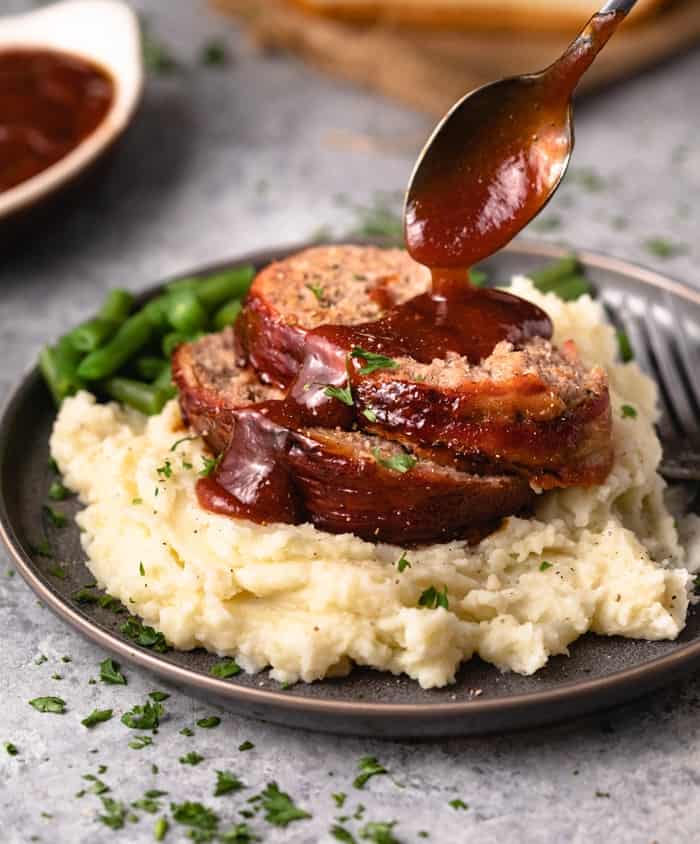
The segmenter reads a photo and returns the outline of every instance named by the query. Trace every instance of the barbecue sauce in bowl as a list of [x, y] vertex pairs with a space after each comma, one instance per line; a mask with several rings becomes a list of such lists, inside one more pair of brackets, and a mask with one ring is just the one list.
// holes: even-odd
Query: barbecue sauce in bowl
[[115, 88], [113, 80], [104, 69], [78, 56], [53, 50], [15, 48], [0, 51], [0, 192], [15, 187], [49, 168], [71, 152], [103, 122], [114, 100]]

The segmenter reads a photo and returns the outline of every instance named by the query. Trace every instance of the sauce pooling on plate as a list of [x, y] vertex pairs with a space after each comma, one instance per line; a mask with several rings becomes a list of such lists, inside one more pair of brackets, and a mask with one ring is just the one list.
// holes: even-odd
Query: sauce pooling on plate
[[13, 49], [0, 52], [0, 192], [14, 187], [40, 173], [64, 157], [97, 128], [104, 119], [114, 99], [114, 83], [106, 71], [78, 56], [45, 49]]

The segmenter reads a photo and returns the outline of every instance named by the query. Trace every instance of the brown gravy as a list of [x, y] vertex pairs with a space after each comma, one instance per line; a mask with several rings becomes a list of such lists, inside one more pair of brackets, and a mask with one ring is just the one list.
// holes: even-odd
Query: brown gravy
[[106, 71], [78, 56], [45, 49], [13, 49], [0, 52], [0, 192], [14, 187], [43, 171], [64, 157], [97, 128], [104, 119], [114, 99], [114, 83]]

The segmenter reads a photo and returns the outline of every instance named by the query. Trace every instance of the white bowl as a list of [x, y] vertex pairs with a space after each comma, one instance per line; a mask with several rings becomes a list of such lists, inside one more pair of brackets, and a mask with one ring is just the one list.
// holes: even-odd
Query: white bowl
[[143, 69], [138, 19], [122, 0], [65, 0], [29, 13], [0, 18], [0, 51], [13, 48], [50, 49], [73, 54], [96, 64], [108, 72], [114, 83], [114, 96], [109, 110], [97, 128], [64, 157], [36, 175], [0, 194], [0, 219], [38, 202], [73, 180], [111, 146], [128, 125], [138, 104], [143, 86]]

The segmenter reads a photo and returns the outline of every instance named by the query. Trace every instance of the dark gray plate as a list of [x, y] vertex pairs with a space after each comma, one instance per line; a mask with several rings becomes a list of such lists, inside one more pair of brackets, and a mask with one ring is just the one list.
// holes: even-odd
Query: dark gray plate
[[[498, 670], [475, 659], [464, 666], [454, 687], [424, 692], [413, 680], [358, 668], [348, 677], [284, 689], [265, 674], [222, 681], [207, 673], [217, 658], [202, 651], [160, 654], [135, 646], [118, 632], [125, 617], [92, 605], [78, 605], [71, 597], [78, 588], [92, 581], [74, 524], [59, 531], [42, 525], [41, 509], [52, 477], [47, 464], [49, 434], [55, 412], [38, 371], [34, 369], [22, 379], [10, 396], [0, 420], [0, 533], [15, 559], [18, 570], [41, 600], [88, 638], [126, 661], [136, 663], [198, 695], [245, 715], [309, 729], [376, 736], [429, 736], [485, 733], [545, 723], [603, 708], [645, 693], [700, 664], [700, 613], [691, 613], [687, 628], [676, 642], [644, 642], [587, 635], [572, 646], [570, 658], [557, 657], [533, 677], [499, 674]], [[700, 295], [656, 273], [597, 254], [581, 253], [589, 278], [615, 318], [636, 338], [652, 327], [659, 341], [677, 343], [679, 335], [700, 372]], [[531, 271], [566, 251], [555, 246], [518, 242], [483, 264], [493, 281], [505, 281], [514, 273]], [[67, 561], [68, 576], [64, 581], [48, 574], [51, 561], [32, 552], [45, 529], [60, 561]], [[294, 250], [290, 248], [244, 256], [227, 265], [252, 262], [259, 267]], [[73, 512], [79, 508], [75, 501], [69, 502]], [[204, 273], [226, 265], [201, 269]]]

